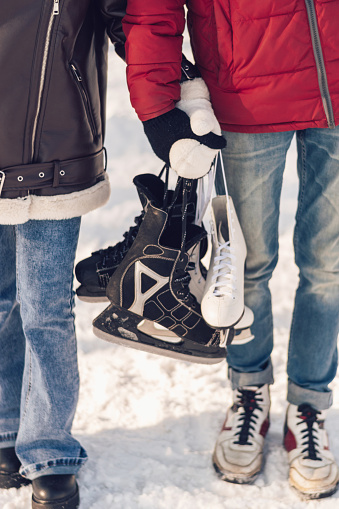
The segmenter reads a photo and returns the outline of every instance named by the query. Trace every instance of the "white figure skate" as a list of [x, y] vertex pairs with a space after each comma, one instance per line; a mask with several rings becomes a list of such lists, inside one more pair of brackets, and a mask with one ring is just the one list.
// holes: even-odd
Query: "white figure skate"
[[226, 195], [213, 198], [212, 203], [212, 248], [211, 259], [201, 306], [202, 314], [206, 322], [210, 325], [217, 328], [226, 328], [235, 326], [242, 317], [244, 312], [244, 265], [247, 252], [244, 238], [231, 197]]

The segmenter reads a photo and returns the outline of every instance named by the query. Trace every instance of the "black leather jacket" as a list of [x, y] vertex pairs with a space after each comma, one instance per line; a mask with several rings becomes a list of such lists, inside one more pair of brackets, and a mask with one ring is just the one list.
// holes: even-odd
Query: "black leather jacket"
[[108, 35], [121, 55], [124, 41], [121, 23], [127, 0], [12, 0], [0, 2], [0, 67], [1, 71], [0, 88], [0, 198], [16, 198], [30, 195], [47, 196], [85, 190], [104, 179], [105, 167], [103, 148], [105, 116], [106, 78]]

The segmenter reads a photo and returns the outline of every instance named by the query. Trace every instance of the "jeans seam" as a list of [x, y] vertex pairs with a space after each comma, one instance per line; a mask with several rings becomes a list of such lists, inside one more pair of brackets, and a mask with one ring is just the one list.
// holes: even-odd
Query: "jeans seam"
[[304, 140], [304, 132], [300, 130], [299, 135], [299, 140], [302, 147], [301, 156], [301, 161], [300, 184], [300, 189], [299, 202], [298, 209], [296, 217], [295, 234], [295, 253], [296, 253], [299, 241], [298, 234], [298, 221], [302, 213], [304, 195], [306, 176], [306, 146]]
[[8, 442], [15, 441], [17, 437], [17, 431], [12, 431], [14, 432], [9, 432], [1, 434], [0, 435], [0, 444], [2, 444]]
[[86, 453], [84, 449], [80, 447], [78, 456], [70, 457], [62, 457], [31, 464], [20, 468], [20, 474], [26, 477], [26, 476], [56, 468], [67, 468], [74, 469], [78, 470], [83, 464], [87, 462], [88, 458]]
[[27, 413], [28, 403], [31, 391], [32, 385], [32, 370], [31, 353], [31, 349], [29, 349], [29, 366], [28, 385], [27, 392], [25, 400], [25, 404], [23, 414], [21, 419], [21, 423], [23, 421]]
[[[15, 246], [16, 258], [15, 263], [16, 281], [16, 298], [18, 303], [20, 304], [20, 292], [18, 268], [18, 259], [17, 246], [17, 242], [15, 242]], [[16, 224], [15, 226], [15, 235], [16, 239], [18, 235], [18, 228]]]
[[[300, 217], [302, 212], [304, 193], [306, 177], [306, 148], [304, 140], [304, 131], [299, 131], [298, 134], [299, 141], [302, 147], [301, 154], [301, 161], [300, 182], [299, 203], [297, 212], [296, 217], [295, 229], [294, 234], [294, 255], [297, 259], [297, 255], [299, 243], [299, 233], [298, 220]], [[293, 334], [295, 318], [295, 308], [293, 308], [290, 333], [290, 339], [288, 349], [288, 360], [290, 356], [291, 340]]]

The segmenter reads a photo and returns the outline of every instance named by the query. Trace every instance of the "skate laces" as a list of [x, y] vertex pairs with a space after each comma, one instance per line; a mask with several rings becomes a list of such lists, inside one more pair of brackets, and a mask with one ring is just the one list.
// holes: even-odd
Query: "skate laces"
[[218, 236], [214, 231], [218, 245], [213, 262], [213, 267], [212, 284], [213, 294], [218, 297], [229, 296], [233, 296], [236, 289], [236, 275], [235, 271], [236, 267], [233, 263], [236, 259], [235, 252], [235, 248], [231, 246], [230, 241], [224, 242], [220, 242]]
[[179, 177], [177, 183], [173, 196], [172, 203], [168, 208], [170, 217], [174, 205], [180, 192], [182, 193], [182, 198], [181, 221], [182, 225], [181, 232], [181, 241], [179, 257], [175, 265], [174, 276], [172, 282], [176, 285], [180, 286], [175, 293], [178, 298], [192, 308], [196, 307], [197, 301], [193, 294], [190, 293], [189, 284], [191, 280], [191, 277], [187, 270], [193, 270], [193, 263], [189, 264], [187, 268], [179, 266], [184, 262], [186, 251], [187, 221], [187, 197], [191, 189], [192, 184], [192, 180]]
[[144, 216], [144, 210], [140, 215], [134, 218], [135, 225], [131, 226], [128, 231], [123, 234], [124, 240], [120, 241], [114, 246], [109, 246], [108, 248], [102, 249], [92, 254], [98, 254], [102, 256], [102, 260], [97, 265], [98, 270], [109, 268], [111, 264], [120, 263], [129, 249], [133, 243], [136, 237], [140, 227], [142, 221]]
[[190, 293], [189, 286], [189, 282], [190, 284], [191, 277], [187, 271], [179, 269], [175, 269], [175, 277], [173, 278], [173, 282], [177, 284], [180, 284], [181, 288], [177, 290], [176, 295], [182, 300], [186, 302], [188, 302], [191, 296], [193, 297]]
[[302, 413], [297, 417], [300, 419], [296, 426], [304, 425], [304, 428], [300, 432], [302, 439], [302, 445], [306, 447], [300, 452], [307, 454], [304, 457], [304, 459], [309, 459], [317, 461], [321, 461], [320, 453], [318, 449], [319, 447], [319, 431], [318, 426], [314, 429], [314, 425], [319, 423], [317, 415], [321, 413], [308, 404], [303, 404], [298, 407], [298, 411]]
[[253, 433], [258, 416], [253, 412], [256, 410], [263, 411], [259, 403], [263, 401], [261, 393], [254, 390], [239, 388], [238, 391], [238, 401], [234, 405], [239, 410], [241, 408], [238, 419], [239, 423], [237, 427], [239, 430], [234, 435], [239, 437], [235, 444], [244, 445], [252, 445], [252, 442], [248, 440], [253, 437]]
[[202, 283], [206, 281], [205, 280], [202, 273], [201, 267], [199, 246], [196, 246], [189, 258], [189, 262], [187, 266], [187, 270], [194, 273], [195, 277], [199, 275], [199, 278], [194, 279], [198, 285]]
[[215, 237], [217, 247], [213, 263], [213, 273], [211, 283], [213, 294], [217, 297], [229, 296], [235, 299], [234, 294], [236, 287], [236, 267], [234, 263], [236, 259], [235, 250], [233, 246], [234, 232], [234, 225], [233, 210], [230, 204], [230, 199], [227, 186], [223, 161], [221, 153], [220, 151], [217, 156], [220, 162], [223, 179], [226, 200], [225, 205], [225, 217], [228, 218], [228, 241], [225, 241], [221, 232], [222, 223], [221, 222], [217, 225], [218, 231], [215, 231], [215, 227], [212, 220], [210, 224], [211, 228], [211, 235]]

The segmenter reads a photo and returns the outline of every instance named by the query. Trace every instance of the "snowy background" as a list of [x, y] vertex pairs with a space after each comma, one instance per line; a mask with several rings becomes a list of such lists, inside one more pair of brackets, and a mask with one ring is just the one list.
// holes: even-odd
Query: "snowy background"
[[[286, 354], [293, 299], [297, 280], [297, 271], [293, 262], [292, 235], [296, 205], [297, 181], [295, 165], [296, 151], [294, 144], [289, 151], [282, 197], [280, 259], [272, 282], [275, 328], [275, 349], [273, 355], [276, 382], [272, 387], [271, 425], [267, 438], [265, 467], [253, 486], [243, 486], [226, 483], [218, 479], [212, 466], [211, 456], [215, 441], [224, 419], [225, 411], [231, 400], [231, 392], [226, 379], [226, 365], [203, 366], [173, 360], [110, 344], [97, 339], [91, 331], [91, 322], [105, 306], [82, 303], [77, 299], [76, 314], [81, 382], [81, 394], [73, 432], [86, 449], [90, 459], [79, 474], [81, 494], [81, 509], [300, 509], [333, 509], [338, 507], [339, 494], [325, 500], [308, 502], [303, 501], [289, 489], [287, 457], [282, 447], [282, 434], [286, 404]], [[136, 174], [150, 172], [158, 173], [162, 165], [152, 153], [138, 120], [130, 105], [126, 86], [124, 64], [110, 51], [107, 142], [109, 158], [108, 167], [112, 189], [111, 201], [103, 208], [84, 216], [77, 257], [77, 261], [89, 256], [92, 251], [116, 243], [133, 223], [133, 218], [140, 213], [141, 207], [131, 180]], [[0, 509], [31, 509], [31, 488], [25, 488], [0, 492]], [[334, 402], [327, 421], [333, 452], [339, 462], [339, 377], [333, 382]]]

